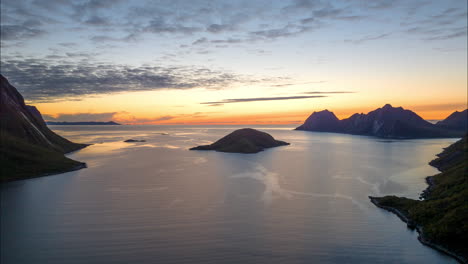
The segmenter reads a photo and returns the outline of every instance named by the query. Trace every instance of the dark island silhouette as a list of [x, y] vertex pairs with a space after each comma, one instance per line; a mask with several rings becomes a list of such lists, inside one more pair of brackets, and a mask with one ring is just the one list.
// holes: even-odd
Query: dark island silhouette
[[128, 139], [123, 142], [129, 143], [144, 142], [146, 142], [146, 140], [140, 140], [132, 139]]
[[[466, 131], [466, 110], [455, 117], [451, 118], [450, 122], [445, 120], [437, 124], [433, 124], [423, 119], [415, 113], [409, 110], [404, 109], [401, 107], [393, 107], [389, 104], [365, 114], [354, 114], [350, 117], [346, 119], [340, 120], [331, 112], [327, 110], [315, 112], [308, 117], [304, 124], [295, 129], [299, 130], [321, 132], [329, 132], [372, 136], [384, 138], [400, 139], [419, 138], [435, 138], [462, 137]], [[465, 122], [464, 126], [459, 124]]]
[[84, 122], [72, 122], [62, 121], [64, 122], [46, 121], [47, 125], [122, 125], [113, 121], [103, 122], [90, 121]]
[[4, 76], [0, 74], [0, 171], [1, 169], [0, 181], [15, 180], [65, 172], [80, 169], [86, 167], [86, 164], [65, 157], [64, 154], [86, 147], [88, 145], [74, 143], [56, 134], [48, 128], [42, 117], [41, 113], [33, 106], [26, 105], [22, 96], [8, 81]]
[[199, 146], [189, 149], [192, 150], [213, 150], [221, 152], [239, 153], [243, 153], [247, 154], [252, 153], [256, 153], [262, 151], [267, 148], [289, 145], [289, 143], [283, 141], [275, 140], [272, 136], [267, 133], [259, 131], [254, 129], [248, 128], [243, 128], [245, 129], [240, 129], [233, 132], [224, 137], [212, 144]]
[[429, 186], [421, 195], [422, 201], [410, 199], [403, 197], [392, 196], [378, 197], [369, 197], [374, 204], [379, 207], [394, 213], [407, 224], [409, 228], [416, 229], [419, 233], [418, 239], [424, 244], [453, 256], [461, 262], [468, 263], [468, 235], [468, 208], [467, 204], [468, 198], [468, 134], [465, 137], [448, 147], [433, 160], [429, 164], [437, 168], [442, 173], [425, 178]]

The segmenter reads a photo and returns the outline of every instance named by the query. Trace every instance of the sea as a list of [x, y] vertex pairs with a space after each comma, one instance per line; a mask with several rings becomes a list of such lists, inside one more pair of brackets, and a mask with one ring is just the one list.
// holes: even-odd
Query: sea
[[[452, 258], [421, 244], [417, 239], [417, 232], [411, 230], [395, 215], [373, 205], [367, 196], [397, 195], [416, 199], [427, 186], [424, 178], [439, 172], [427, 163], [456, 139], [389, 140], [371, 137], [329, 133], [294, 131], [292, 125], [250, 125], [290, 144], [254, 154], [239, 154], [208, 151], [189, 151], [191, 147], [211, 143], [242, 126], [123, 126], [50, 126], [55, 132], [75, 142], [92, 144], [84, 149], [68, 154], [70, 158], [87, 163], [87, 168], [67, 173], [6, 183], [0, 186], [1, 264], [40, 263], [91, 263], [315, 263], [458, 263]], [[125, 143], [127, 139], [145, 140], [145, 142]]]

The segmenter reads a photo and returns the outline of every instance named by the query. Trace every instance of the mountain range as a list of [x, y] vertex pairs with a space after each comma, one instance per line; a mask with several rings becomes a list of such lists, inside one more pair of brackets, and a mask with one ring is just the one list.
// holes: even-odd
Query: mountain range
[[22, 96], [8, 81], [3, 75], [0, 75], [0, 165], [0, 181], [34, 177], [47, 174], [59, 173], [85, 167], [84, 163], [72, 160], [64, 156], [64, 154], [86, 147], [88, 145], [74, 143], [56, 134], [48, 128], [42, 117], [41, 113], [33, 106], [26, 105]]
[[404, 109], [401, 107], [394, 107], [387, 103], [385, 106], [372, 111], [367, 114], [354, 114], [348, 118], [340, 120], [336, 117], [334, 113], [327, 110], [312, 113], [303, 124], [295, 129], [299, 130], [321, 132], [329, 132], [373, 136], [387, 138], [401, 139], [410, 138], [433, 138], [456, 137], [461, 137], [466, 133], [468, 116], [466, 110], [462, 112], [455, 112], [446, 119], [435, 124], [433, 124], [425, 120], [412, 111]]

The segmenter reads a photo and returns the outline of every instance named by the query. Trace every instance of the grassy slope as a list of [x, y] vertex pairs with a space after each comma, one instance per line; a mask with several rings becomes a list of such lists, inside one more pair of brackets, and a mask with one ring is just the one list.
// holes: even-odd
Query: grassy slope
[[468, 256], [468, 218], [468, 150], [467, 139], [465, 135], [465, 138], [453, 144], [440, 154], [438, 158], [430, 163], [441, 169], [441, 173], [431, 177], [430, 181], [432, 184], [425, 196], [426, 200], [420, 201], [414, 200], [402, 197], [388, 196], [378, 198], [372, 197], [373, 202], [387, 210], [396, 209], [407, 218], [409, 226], [415, 225], [421, 233], [421, 241], [444, 247], [447, 251], [457, 254], [460, 261], [467, 262]]
[[65, 157], [62, 153], [42, 147], [38, 145], [32, 144], [11, 135], [1, 130], [0, 137], [0, 181], [5, 181], [29, 178], [40, 176], [65, 172], [85, 167], [85, 164]]

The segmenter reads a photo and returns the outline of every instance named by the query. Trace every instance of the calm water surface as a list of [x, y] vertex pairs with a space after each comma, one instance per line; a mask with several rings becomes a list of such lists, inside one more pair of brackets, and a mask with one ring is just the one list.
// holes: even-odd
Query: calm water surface
[[[457, 263], [450, 258], [420, 244], [417, 240], [417, 234], [407, 229], [405, 224], [394, 215], [376, 207], [369, 202], [368, 195], [393, 194], [416, 198], [426, 186], [424, 178], [438, 171], [426, 164], [438, 153], [456, 139], [445, 139], [390, 141], [373, 138], [338, 134], [291, 131], [292, 127], [278, 126], [257, 127], [278, 139], [290, 142], [290, 146], [280, 147], [250, 155], [186, 150], [191, 147], [212, 142], [240, 127], [126, 126], [54, 126], [54, 131], [74, 141], [95, 144], [68, 156], [88, 164], [88, 169], [57, 175], [9, 183], [1, 186], [1, 263], [271, 263]], [[123, 143], [128, 138], [147, 140], [145, 143]]]

